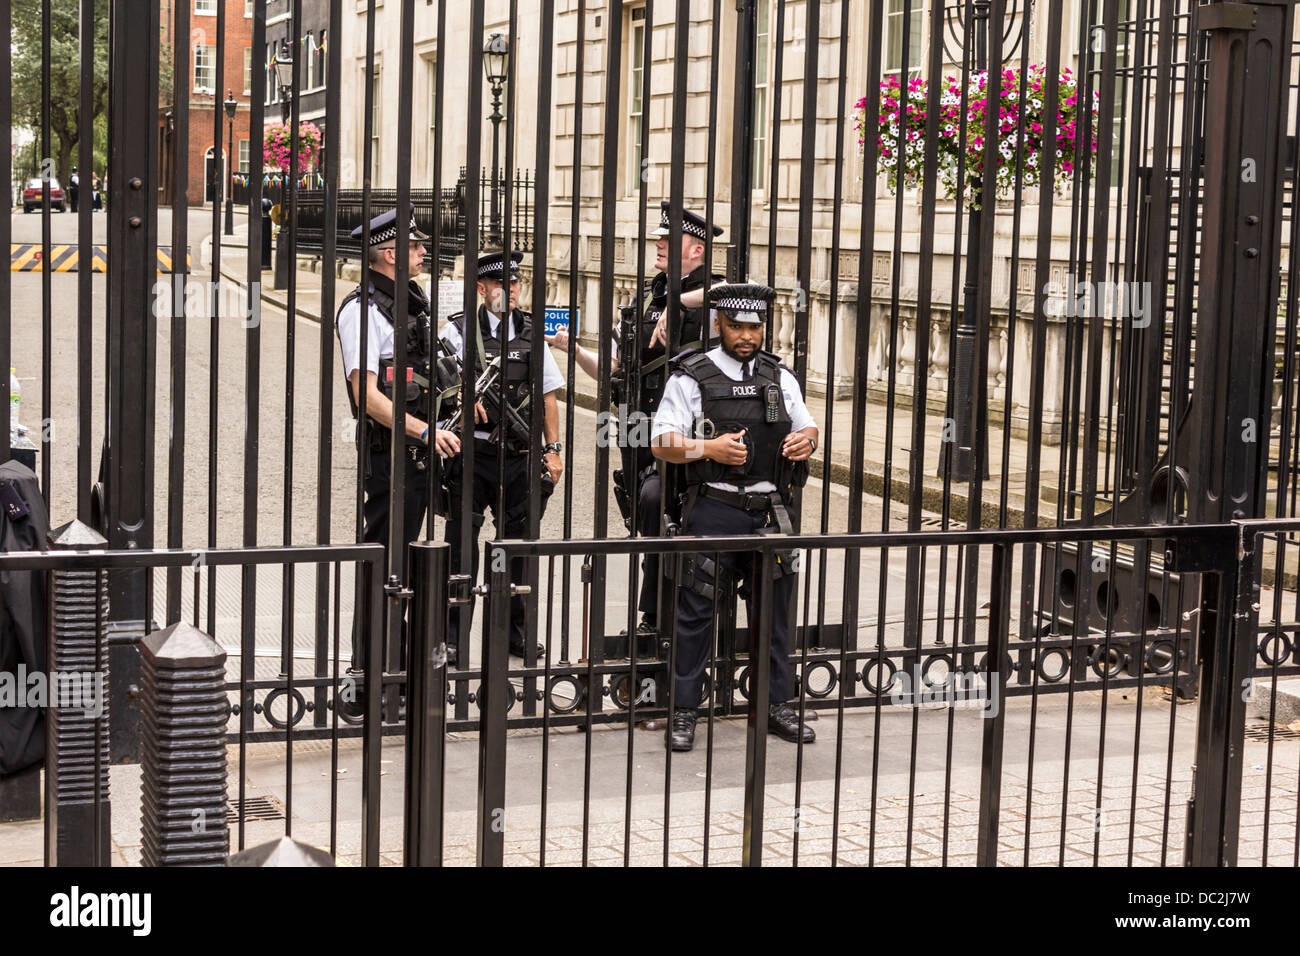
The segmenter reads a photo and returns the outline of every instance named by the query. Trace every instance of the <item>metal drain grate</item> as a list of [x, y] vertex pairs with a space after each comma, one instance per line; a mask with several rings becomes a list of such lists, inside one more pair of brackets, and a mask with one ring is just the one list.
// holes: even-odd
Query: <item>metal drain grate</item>
[[[1270, 727], [1265, 725], [1248, 726], [1245, 730], [1245, 735], [1247, 739], [1266, 742], [1270, 739]], [[1271, 735], [1274, 740], [1300, 740], [1300, 732], [1284, 726], [1274, 725], [1271, 729]]]
[[245, 821], [252, 820], [258, 820], [269, 821], [286, 819], [282, 805], [275, 798], [268, 796], [260, 796], [245, 800], [241, 803], [235, 800], [228, 801], [227, 814], [227, 822], [231, 824], [238, 823], [242, 811]]

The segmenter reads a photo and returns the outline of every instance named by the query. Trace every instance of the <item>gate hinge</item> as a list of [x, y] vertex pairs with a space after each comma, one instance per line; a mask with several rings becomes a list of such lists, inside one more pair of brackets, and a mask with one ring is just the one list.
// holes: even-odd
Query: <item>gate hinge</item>
[[414, 591], [403, 587], [399, 578], [395, 574], [390, 576], [384, 587], [385, 593], [391, 598], [398, 600], [409, 600], [413, 595]]
[[448, 581], [448, 604], [454, 606], [462, 606], [471, 604], [471, 576], [466, 574], [450, 575]]

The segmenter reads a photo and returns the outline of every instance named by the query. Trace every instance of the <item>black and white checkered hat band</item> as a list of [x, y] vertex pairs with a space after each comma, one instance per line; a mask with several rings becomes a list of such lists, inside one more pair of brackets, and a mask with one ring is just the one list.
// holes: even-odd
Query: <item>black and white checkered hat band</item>
[[714, 309], [732, 312], [751, 312], [762, 313], [766, 312], [768, 306], [766, 302], [760, 299], [734, 298], [719, 299], [712, 305]]
[[[694, 221], [687, 217], [683, 217], [682, 227], [683, 233], [702, 239], [707, 239], [707, 230], [705, 225]], [[661, 215], [660, 230], [670, 230], [670, 218], [667, 211], [663, 211]]]
[[[477, 271], [480, 276], [489, 276], [503, 273], [503, 263], [499, 260], [483, 266]], [[512, 260], [510, 265], [512, 275], [518, 275], [518, 264]]]
[[[370, 240], [370, 245], [375, 246], [391, 240], [395, 240], [397, 236], [397, 229], [395, 221], [393, 224], [381, 230], [371, 233]], [[419, 230], [416, 223], [413, 218], [409, 225], [408, 236], [412, 236]]]

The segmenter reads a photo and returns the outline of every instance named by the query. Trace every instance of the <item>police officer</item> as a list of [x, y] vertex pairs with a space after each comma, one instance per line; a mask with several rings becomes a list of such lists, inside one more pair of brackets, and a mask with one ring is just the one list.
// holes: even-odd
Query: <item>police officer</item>
[[[367, 333], [364, 369], [365, 409], [369, 419], [366, 472], [364, 477], [363, 540], [389, 544], [392, 425], [394, 417], [394, 372], [393, 365], [395, 328], [401, 328], [407, 337], [408, 384], [396, 392], [405, 403], [405, 430], [408, 452], [404, 462], [403, 537], [408, 544], [420, 535], [428, 505], [427, 468], [429, 447], [446, 457], [460, 453], [460, 441], [454, 433], [430, 426], [427, 393], [418, 383], [427, 379], [431, 356], [429, 304], [423, 289], [412, 278], [407, 289], [407, 316], [399, 323], [394, 315], [396, 263], [399, 255], [408, 255], [408, 276], [419, 275], [425, 251], [424, 236], [418, 229], [411, 206], [408, 249], [400, 250], [396, 247], [397, 212], [393, 209], [373, 218], [370, 224]], [[360, 285], [339, 306], [336, 323], [353, 415], [357, 417], [362, 391]], [[365, 669], [365, 644], [359, 628], [354, 629], [353, 669]], [[389, 555], [389, 571], [406, 581], [407, 548], [403, 546], [399, 555]], [[362, 228], [353, 229], [351, 237], [360, 241]]]
[[[746, 535], [770, 527], [787, 534], [792, 531], [792, 489], [807, 480], [807, 461], [816, 449], [818, 433], [793, 374], [761, 347], [767, 316], [775, 291], [754, 283], [713, 286], [707, 297], [717, 316], [721, 345], [706, 352], [690, 351], [677, 356], [653, 425], [653, 454], [662, 460], [685, 465], [686, 492], [683, 519], [685, 533], [699, 535]], [[678, 589], [677, 646], [674, 672], [673, 711], [667, 742], [674, 751], [691, 750], [708, 656], [716, 569], [710, 556], [684, 554]], [[748, 578], [751, 596], [748, 603], [751, 634], [756, 635], [757, 609], [761, 588], [773, 587], [769, 730], [785, 740], [811, 743], [816, 737], [790, 706], [789, 603], [794, 586], [793, 555], [778, 553], [778, 580], [759, 581], [757, 553], [719, 553], [717, 562], [734, 577]]]
[[[556, 392], [565, 385], [557, 363], [543, 342], [530, 313], [517, 308], [519, 288], [519, 264], [524, 254], [516, 250], [507, 256], [497, 251], [479, 257], [477, 291], [482, 302], [467, 332], [464, 313], [455, 313], [443, 326], [438, 335], [464, 362], [466, 334], [476, 336], [478, 375], [495, 359], [500, 359], [503, 398], [527, 425], [531, 424], [530, 386], [532, 349], [541, 348], [543, 355], [543, 463], [548, 481], [543, 481], [542, 509], [563, 471]], [[451, 545], [453, 573], [461, 573], [468, 562], [472, 580], [477, 580], [479, 559], [477, 540], [487, 509], [491, 508], [499, 535], [508, 539], [525, 536], [530, 480], [527, 468], [529, 446], [507, 427], [504, 490], [497, 486], [500, 472], [499, 444], [491, 438], [500, 418], [497, 410], [479, 396], [475, 410], [474, 475], [466, 477], [462, 455], [449, 464], [446, 474], [449, 505], [444, 539]], [[511, 597], [510, 653], [524, 657], [526, 629], [525, 604], [522, 594]], [[473, 504], [473, 526], [469, 561], [461, 554], [462, 498], [468, 488]], [[455, 662], [459, 644], [459, 614], [452, 614], [448, 640], [449, 659]], [[511, 580], [518, 585], [525, 581], [526, 559], [512, 559]], [[497, 513], [503, 490], [503, 513]], [[538, 644], [538, 655], [544, 654], [544, 648]]]
[[[662, 201], [659, 225], [649, 233], [655, 240], [657, 274], [644, 286], [641, 327], [636, 332], [641, 348], [638, 402], [635, 410], [627, 409], [631, 391], [624, 376], [614, 396], [619, 409], [620, 430], [628, 422], [631, 426], [620, 437], [621, 470], [615, 472], [616, 494], [625, 495], [637, 508], [637, 528], [642, 535], [660, 534], [661, 492], [659, 473], [649, 446], [634, 439], [646, 434], [646, 427], [636, 428], [636, 418], [648, 425], [658, 407], [668, 375], [668, 273], [671, 236], [670, 217], [671, 203]], [[707, 310], [703, 306], [705, 286], [710, 283], [706, 239], [710, 232], [716, 237], [724, 232], [690, 210], [683, 210], [680, 239], [681, 279], [681, 311], [678, 352], [703, 347], [706, 337]], [[652, 636], [657, 633], [659, 555], [644, 554], [638, 608], [642, 615], [637, 635]], [[599, 378], [598, 355], [573, 342], [577, 364], [593, 378]], [[620, 370], [619, 335], [613, 338], [611, 372]], [[547, 339], [562, 351], [568, 351], [569, 339], [565, 332]], [[712, 281], [721, 282], [723, 277], [714, 275]]]

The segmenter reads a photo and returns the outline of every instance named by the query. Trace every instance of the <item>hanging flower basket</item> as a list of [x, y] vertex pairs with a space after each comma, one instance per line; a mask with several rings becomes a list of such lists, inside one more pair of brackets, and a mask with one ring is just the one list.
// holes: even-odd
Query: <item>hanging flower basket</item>
[[[1085, 162], [1084, 146], [1087, 130], [1080, 125], [1079, 86], [1068, 68], [1060, 73], [1055, 144], [1044, 120], [1045, 68], [1033, 64], [1028, 70], [1023, 110], [1020, 101], [1021, 78], [1019, 69], [1003, 70], [1000, 95], [998, 140], [995, 155], [996, 194], [1000, 199], [1014, 194], [1017, 155], [1023, 156], [1022, 182], [1025, 187], [1038, 186], [1044, 161], [1054, 163], [1054, 185], [1058, 192], [1067, 186], [1081, 163], [1087, 176], [1093, 175], [1092, 157], [1097, 153], [1096, 130], [1099, 95], [1094, 91], [1091, 115], [1093, 133]], [[963, 118], [961, 80], [950, 76], [941, 78], [939, 134], [936, 150], [937, 179], [949, 199], [961, 194], [970, 207], [978, 209], [984, 172], [986, 123], [988, 114], [987, 71], [970, 75]], [[905, 188], [919, 187], [923, 178], [928, 91], [925, 79], [909, 79], [905, 94], [896, 76], [883, 79], [877, 138], [877, 173], [885, 175], [891, 192], [897, 190], [900, 180]], [[865, 97], [854, 106], [860, 149], [865, 145]], [[966, 129], [964, 181], [959, 190], [958, 177], [962, 127]]]
[[[290, 167], [291, 145], [291, 127], [286, 124], [274, 123], [265, 127], [264, 136], [263, 161], [267, 168], [288, 172]], [[298, 139], [298, 170], [300, 174], [310, 171], [314, 166], [319, 155], [322, 142], [322, 134], [317, 126], [310, 122], [301, 122], [299, 126]]]

